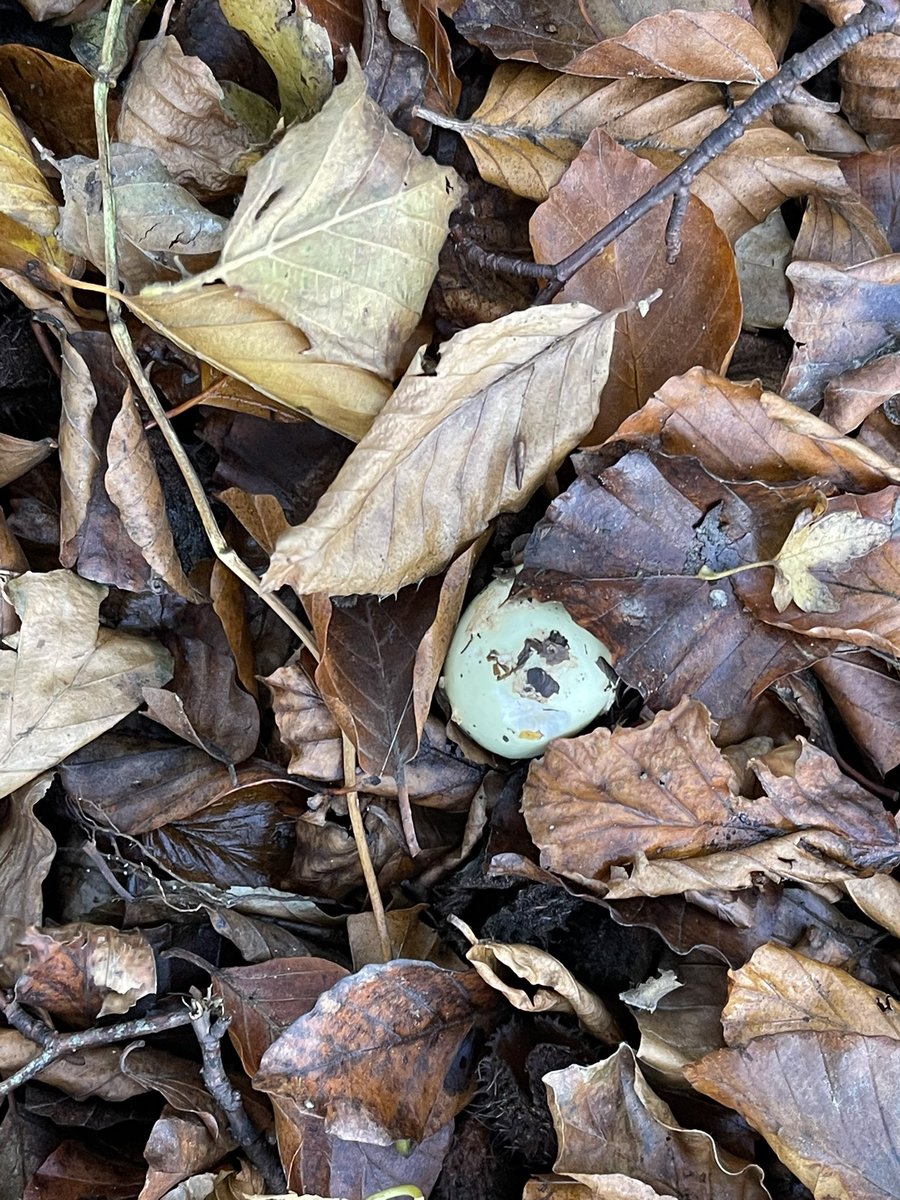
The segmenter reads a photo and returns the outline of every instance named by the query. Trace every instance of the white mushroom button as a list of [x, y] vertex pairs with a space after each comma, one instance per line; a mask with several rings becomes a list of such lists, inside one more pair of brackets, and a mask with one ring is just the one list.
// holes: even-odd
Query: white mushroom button
[[452, 707], [452, 717], [462, 730], [483, 748], [511, 759], [540, 755], [552, 739], [576, 734], [613, 705], [617, 678], [609, 665], [610, 653], [600, 641], [574, 621], [562, 604], [509, 596], [514, 578], [513, 574], [494, 580], [474, 599], [460, 619], [445, 660], [442, 684]]

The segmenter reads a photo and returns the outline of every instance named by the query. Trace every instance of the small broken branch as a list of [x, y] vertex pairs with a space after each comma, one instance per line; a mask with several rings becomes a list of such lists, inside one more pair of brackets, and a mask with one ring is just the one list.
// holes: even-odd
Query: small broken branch
[[225, 1071], [221, 1053], [221, 1040], [226, 1034], [231, 1019], [224, 1015], [221, 1001], [213, 997], [201, 998], [195, 993], [190, 1003], [189, 1015], [202, 1055], [201, 1074], [208, 1093], [226, 1115], [230, 1131], [251, 1162], [263, 1175], [267, 1188], [277, 1193], [284, 1193], [287, 1186], [283, 1170], [278, 1156], [250, 1119], [239, 1092], [234, 1088]]
[[490, 270], [529, 277], [544, 277], [549, 281], [533, 303], [542, 304], [550, 302], [573, 276], [651, 210], [671, 197], [675, 197], [666, 232], [667, 261], [674, 262], [680, 247], [680, 229], [690, 184], [703, 169], [742, 135], [751, 124], [777, 104], [787, 99], [797, 86], [817, 74], [854, 46], [874, 35], [888, 31], [900, 20], [900, 0], [869, 0], [858, 14], [788, 61], [739, 106], [674, 169], [567, 257], [554, 264], [524, 263], [513, 255], [487, 252], [479, 247], [477, 255], [463, 234], [453, 238], [465, 254]]
[[10, 1025], [43, 1048], [42, 1052], [0, 1083], [0, 1097], [7, 1095], [27, 1082], [53, 1063], [69, 1054], [96, 1047], [108, 1046], [121, 1041], [146, 1037], [190, 1024], [190, 1014], [184, 1009], [77, 1032], [65, 1034], [55, 1032], [23, 1010], [15, 1000], [7, 997], [3, 1012]]

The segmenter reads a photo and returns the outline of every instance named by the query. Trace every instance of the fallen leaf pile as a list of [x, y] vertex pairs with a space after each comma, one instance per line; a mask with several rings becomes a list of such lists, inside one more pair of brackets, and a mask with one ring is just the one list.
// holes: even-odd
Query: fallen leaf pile
[[[900, 13], [895, 2], [855, 3], [473, 0], [0, 0], [0, 1200], [248, 1200], [259, 1195], [381, 1200], [889, 1200], [900, 1197], [900, 431]], [[528, 761], [479, 748], [443, 691], [444, 661], [466, 603], [510, 567], [516, 608], [557, 603], [604, 645], [619, 682], [610, 713]], [[641, 200], [770, 82], [777, 100], [659, 204]], [[561, 647], [544, 635], [492, 672], [555, 695], [556, 679], [529, 664]], [[570, 277], [555, 268], [634, 204], [639, 216]], [[786, 81], [780, 69], [819, 41], [839, 42], [835, 66]], [[877, 16], [879, 33], [850, 42], [847, 31]]]

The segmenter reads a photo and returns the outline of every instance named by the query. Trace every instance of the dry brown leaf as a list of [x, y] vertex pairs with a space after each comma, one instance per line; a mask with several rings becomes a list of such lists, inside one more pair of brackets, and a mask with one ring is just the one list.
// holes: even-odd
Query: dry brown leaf
[[825, 387], [822, 418], [843, 433], [856, 429], [868, 415], [889, 401], [891, 397], [900, 394], [900, 354], [886, 354], [865, 365], [845, 371], [831, 379]]
[[888, 994], [861, 982], [843, 970], [817, 961], [788, 948], [770, 943], [760, 947], [743, 967], [730, 973], [728, 1000], [722, 1012], [722, 1023], [726, 1041], [730, 1047], [744, 1046], [755, 1037], [811, 1031], [829, 1031], [900, 1039], [900, 1003]]
[[459, 102], [461, 86], [454, 70], [450, 42], [446, 31], [440, 20], [438, 0], [386, 0], [390, 32], [402, 42], [417, 49], [425, 58], [428, 65], [428, 75], [425, 85], [426, 102], [430, 104], [437, 100], [441, 108], [450, 113], [454, 112]]
[[54, 450], [55, 444], [52, 438], [44, 438], [38, 441], [30, 441], [3, 433], [0, 437], [0, 486], [5, 486], [25, 473], [42, 461]]
[[767, 1200], [761, 1170], [720, 1149], [707, 1132], [681, 1127], [668, 1106], [648, 1086], [629, 1047], [623, 1044], [612, 1057], [589, 1067], [573, 1066], [544, 1076], [560, 1149], [553, 1169], [588, 1185], [595, 1175], [620, 1174], [648, 1183], [664, 1194], [671, 1192], [684, 1200]]
[[705, 81], [761, 83], [776, 72], [778, 64], [764, 38], [747, 20], [728, 11], [686, 11], [677, 9], [656, 13], [635, 22], [627, 32], [615, 37], [608, 37], [576, 56], [564, 69], [571, 74], [611, 78], [635, 75], [650, 77]]
[[828, 382], [847, 369], [891, 349], [900, 327], [900, 253], [850, 267], [833, 266], [827, 263], [795, 261], [786, 271], [794, 290], [794, 302], [786, 328], [797, 344], [783, 384], [785, 398], [808, 409], [819, 401]]
[[[622, 1033], [614, 1017], [602, 999], [589, 989], [583, 986], [559, 960], [546, 951], [532, 945], [476, 940], [466, 953], [466, 957], [484, 981], [502, 994], [513, 1007], [525, 1013], [563, 1012], [574, 1014], [585, 1029], [600, 1041], [615, 1045], [622, 1041]], [[465, 935], [474, 938], [473, 932], [457, 920]], [[526, 986], [520, 986], [519, 980], [524, 980]]]
[[0, 796], [5, 796], [89, 742], [140, 705], [142, 685], [164, 683], [172, 673], [170, 656], [154, 641], [99, 627], [99, 607], [108, 590], [61, 570], [38, 575], [29, 573], [5, 585], [22, 621], [15, 651], [0, 651], [0, 711], [8, 739], [0, 751]]
[[772, 328], [781, 329], [789, 315], [790, 305], [790, 294], [785, 274], [786, 267], [790, 261], [793, 239], [786, 226], [780, 210], [774, 210], [765, 220], [739, 237], [734, 246], [743, 304], [743, 329]]
[[[180, 267], [203, 255], [202, 267], [221, 249], [228, 220], [204, 208], [185, 188], [177, 185], [152, 149], [115, 143], [111, 148], [111, 165], [116, 202], [116, 220], [119, 275], [127, 291], [134, 291], [156, 279], [178, 277]], [[77, 155], [60, 163], [65, 201], [57, 234], [64, 248], [77, 257], [86, 258], [102, 271], [105, 264], [104, 234], [98, 161]]]
[[[107, 1046], [88, 1048], [75, 1055], [66, 1056], [46, 1068], [35, 1077], [38, 1081], [59, 1090], [76, 1099], [98, 1098], [115, 1102], [122, 1102], [146, 1091], [143, 1086], [123, 1075], [119, 1065], [120, 1047]], [[40, 1047], [14, 1029], [0, 1029], [0, 1075], [7, 1076], [23, 1067], [40, 1052]]]
[[6, 804], [0, 831], [0, 909], [4, 920], [19, 920], [25, 925], [40, 925], [43, 917], [42, 887], [56, 852], [56, 843], [46, 828], [34, 814], [34, 808], [47, 792], [53, 777], [48, 773], [13, 792]]
[[774, 1035], [754, 1038], [746, 1047], [717, 1051], [685, 1070], [694, 1088], [736, 1110], [764, 1136], [783, 1162], [812, 1191], [817, 1200], [889, 1200], [900, 1192], [900, 1156], [891, 1116], [900, 1101], [900, 1042], [895, 1038], [826, 1031]]
[[[789, 98], [772, 107], [772, 118], [776, 125], [796, 138], [812, 153], [827, 156], [855, 155], [866, 150], [865, 140], [854, 131], [841, 113], [839, 103], [818, 98], [802, 85], [798, 85], [792, 91]], [[778, 12], [787, 11], [787, 5], [778, 4]]]
[[134, 314], [178, 345], [279, 402], [354, 440], [361, 438], [390, 395], [392, 386], [372, 372], [337, 363], [324, 363], [311, 351], [307, 336], [275, 313], [221, 284], [198, 289], [191, 280], [184, 284], [151, 288], [125, 299]]
[[[690, 200], [683, 227], [683, 250], [674, 266], [666, 262], [665, 228], [668, 214], [658, 208], [637, 223], [573, 277], [561, 293], [563, 299], [586, 302], [603, 311], [635, 304], [659, 289], [662, 295], [644, 312], [634, 308], [624, 313], [615, 344], [598, 420], [588, 438], [591, 443], [604, 439], [667, 379], [697, 365], [721, 371], [728, 362], [741, 325], [741, 302], [734, 253], [710, 214], [698, 200]], [[573, 164], [531, 220], [531, 238], [536, 261], [555, 262], [568, 255], [657, 181], [662, 173], [615, 143], [606, 133], [596, 129]]]
[[461, 196], [455, 172], [421, 156], [410, 138], [396, 130], [379, 107], [366, 95], [365, 80], [355, 58], [350, 57], [347, 76], [314, 119], [289, 129], [281, 142], [250, 171], [244, 193], [232, 220], [219, 263], [207, 276], [229, 283], [305, 332], [319, 357], [393, 377], [403, 357], [405, 344], [418, 323], [447, 231], [447, 219]]
[[878, 656], [863, 654], [833, 654], [815, 664], [814, 671], [823, 684], [849, 732], [883, 775], [900, 764], [900, 680], [895, 671]]
[[617, 314], [600, 314], [586, 305], [566, 305], [512, 314], [489, 324], [462, 331], [443, 346], [437, 370], [430, 374], [419, 355], [369, 432], [357, 446], [307, 522], [283, 534], [263, 583], [269, 589], [289, 584], [298, 592], [389, 594], [443, 568], [459, 550], [477, 538], [498, 513], [518, 510], [592, 425], [606, 374]]
[[129, 386], [123, 398], [121, 410], [113, 423], [107, 448], [107, 467], [104, 479], [107, 493], [118, 510], [127, 533], [140, 549], [154, 576], [163, 581], [175, 592], [189, 600], [199, 602], [204, 597], [187, 579], [179, 561], [167, 515], [165, 498], [139, 412]]
[[[477, 1043], [492, 1023], [497, 1007], [495, 993], [472, 971], [453, 973], [427, 963], [396, 960], [385, 965], [370, 966], [339, 982], [321, 996], [312, 1011], [297, 1020], [265, 1051], [253, 1086], [276, 1096], [286, 1096], [326, 1119], [326, 1130], [340, 1137], [387, 1145], [403, 1137], [419, 1141], [438, 1131], [464, 1107], [471, 1094]], [[383, 1086], [386, 1076], [392, 1080], [390, 1089]]]
[[34, 233], [46, 237], [54, 234], [59, 218], [59, 210], [43, 176], [34, 161], [27, 142], [20, 130], [6, 97], [0, 91], [0, 210], [6, 218], [26, 227]]
[[814, 193], [808, 197], [802, 223], [794, 244], [793, 257], [800, 260], [816, 260], [830, 263], [835, 266], [850, 266], [889, 254], [891, 250], [887, 237], [874, 217], [864, 213], [862, 202], [854, 208], [852, 220], [826, 197]]
[[[702, 705], [685, 699], [672, 712], [662, 712], [644, 729], [599, 730], [571, 739], [557, 739], [530, 768], [523, 791], [522, 812], [545, 867], [613, 898], [661, 892], [647, 890], [647, 874], [670, 894], [686, 890], [683, 871], [699, 873], [739, 864], [746, 851], [748, 874], [766, 857], [766, 842], [781, 842], [799, 833], [836, 863], [835, 879], [859, 871], [890, 871], [900, 858], [900, 836], [890, 815], [863, 788], [841, 774], [833, 759], [801, 740], [784, 749], [770, 767], [766, 757], [750, 761], [766, 795], [754, 800], [740, 796], [731, 764], [713, 744], [708, 713]], [[784, 855], [783, 876], [796, 877], [797, 864]], [[742, 879], [726, 886], [747, 886]]]
[[894, 251], [900, 251], [900, 204], [898, 200], [898, 171], [900, 167], [900, 148], [890, 147], [882, 151], [858, 154], [841, 160], [841, 169], [849, 185], [860, 194], [877, 218], [888, 238]]
[[698, 367], [677, 378], [669, 379], [641, 409], [624, 423], [615, 435], [640, 445], [652, 445], [668, 455], [696, 455], [710, 471], [724, 478], [777, 483], [806, 478], [823, 478], [844, 491], [874, 491], [890, 483], [900, 483], [900, 470], [856, 439], [844, 437], [832, 426], [756, 384], [736, 383]]
[[897, 114], [896, 97], [897, 64], [900, 59], [900, 35], [893, 33], [883, 33], [868, 38], [842, 55], [839, 61], [842, 106], [852, 126], [865, 135], [871, 148], [876, 149], [897, 144], [900, 139], [900, 119]]
[[300, 664], [290, 662], [263, 680], [272, 693], [273, 711], [280, 736], [291, 756], [288, 768], [291, 773], [313, 779], [332, 781], [342, 777], [342, 746], [340, 726], [328, 708], [313, 680]]
[[18, 964], [18, 975], [15, 979], [15, 996], [19, 1002], [47, 1011], [65, 1023], [80, 1028], [88, 1028], [98, 1017], [126, 1013], [141, 998], [155, 993], [157, 984], [156, 965], [152, 947], [141, 932], [123, 931], [107, 926], [78, 923], [44, 930], [28, 926], [4, 947], [3, 974], [9, 976], [11, 965]]
[[138, 48], [124, 92], [117, 128], [118, 141], [153, 148], [176, 181], [210, 196], [236, 190], [254, 151], [267, 142], [275, 125], [276, 113], [258, 96], [259, 119], [252, 124], [245, 124], [244, 113], [237, 114], [219, 83], [202, 59], [184, 55], [176, 38], [168, 36], [144, 43]]

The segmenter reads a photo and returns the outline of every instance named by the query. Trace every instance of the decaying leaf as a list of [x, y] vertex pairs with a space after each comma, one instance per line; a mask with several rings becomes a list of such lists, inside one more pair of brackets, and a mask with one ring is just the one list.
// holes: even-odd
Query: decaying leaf
[[354, 58], [349, 59], [347, 77], [313, 120], [289, 130], [278, 146], [251, 170], [245, 190], [232, 221], [219, 263], [211, 273], [303, 330], [320, 357], [393, 377], [402, 358], [405, 342], [418, 322], [447, 230], [447, 219], [461, 196], [455, 172], [421, 156], [411, 140], [393, 128], [384, 113], [366, 95], [364, 76]]
[[[670, 377], [698, 365], [724, 370], [741, 327], [740, 291], [733, 251], [711, 215], [698, 199], [690, 199], [682, 231], [684, 247], [675, 265], [666, 262], [665, 228], [668, 216], [662, 207], [653, 210], [574, 276], [560, 293], [563, 299], [588, 303], [603, 311], [626, 306], [614, 348], [598, 419], [588, 438], [588, 445], [604, 439]], [[580, 154], [531, 220], [531, 240], [537, 262], [556, 262], [569, 254], [662, 177], [654, 167], [616, 144], [608, 134], [595, 129]], [[660, 289], [662, 293], [647, 310], [629, 307]]]
[[7, 802], [0, 826], [0, 911], [5, 919], [19, 920], [26, 925], [41, 925], [43, 911], [42, 885], [56, 853], [56, 843], [46, 828], [35, 815], [33, 809], [46, 793], [53, 778], [47, 773], [13, 792]]
[[[546, 868], [614, 897], [641, 894], [664, 894], [686, 890], [684, 871], [735, 871], [731, 887], [746, 886], [754, 870], [770, 873], [779, 856], [766, 856], [766, 843], [773, 841], [772, 849], [803, 830], [809, 845], [815, 842], [822, 858], [819, 879], [827, 856], [833, 858], [835, 880], [858, 871], [889, 871], [900, 858], [900, 836], [890, 815], [865, 790], [843, 775], [829, 756], [802, 741], [749, 763], [765, 794], [755, 799], [740, 796], [731, 764], [712, 743], [708, 714], [701, 704], [684, 699], [672, 712], [660, 713], [643, 729], [598, 730], [576, 738], [557, 740], [531, 765], [523, 792], [522, 811]], [[782, 852], [784, 877], [805, 878], [806, 864]], [[743, 876], [739, 864], [747, 853]]]
[[268, 141], [276, 122], [276, 112], [260, 97], [256, 97], [256, 112], [238, 111], [230, 98], [201, 59], [184, 55], [175, 37], [167, 36], [142, 44], [135, 56], [124, 92], [117, 130], [118, 141], [153, 148], [176, 182], [197, 187], [203, 194], [212, 195], [235, 190], [253, 154]]
[[700, 1130], [682, 1128], [667, 1105], [648, 1086], [628, 1045], [623, 1045], [610, 1058], [589, 1067], [572, 1066], [545, 1076], [551, 1110], [560, 1146], [554, 1169], [588, 1185], [593, 1175], [622, 1174], [653, 1186], [658, 1192], [675, 1194], [682, 1200], [703, 1200], [714, 1195], [717, 1200], [764, 1200], [768, 1197], [759, 1168], [742, 1162], [719, 1147], [710, 1135]]
[[140, 705], [142, 685], [162, 685], [172, 673], [170, 656], [155, 642], [99, 627], [98, 612], [107, 590], [62, 570], [40, 575], [29, 573], [5, 585], [22, 622], [15, 649], [0, 652], [0, 707], [6, 738], [0, 748], [0, 796], [5, 796], [98, 736]]
[[326, 1121], [326, 1130], [339, 1136], [387, 1145], [404, 1137], [419, 1141], [436, 1132], [466, 1105], [472, 1089], [472, 1073], [486, 1030], [490, 1028], [496, 1007], [495, 993], [473, 972], [449, 972], [429, 963], [395, 960], [385, 965], [367, 967], [324, 992], [311, 1012], [295, 1021], [265, 1052], [253, 1084], [258, 1089], [300, 1102]]
[[263, 585], [272, 589], [288, 582], [297, 592], [389, 594], [443, 568], [457, 552], [478, 537], [497, 513], [518, 510], [592, 425], [605, 379], [617, 314], [600, 314], [586, 305], [567, 305], [522, 312], [461, 332], [442, 347], [440, 361], [433, 375], [419, 355], [368, 433], [358, 445], [308, 521], [281, 536]]
[[772, 590], [773, 602], [780, 613], [793, 603], [804, 612], [837, 612], [841, 607], [827, 586], [812, 573], [817, 569], [847, 567], [853, 561], [868, 554], [891, 539], [892, 532], [890, 527], [880, 522], [867, 519], [854, 510], [829, 513], [817, 516], [813, 510], [799, 514], [789, 535], [775, 560], [775, 580]]

